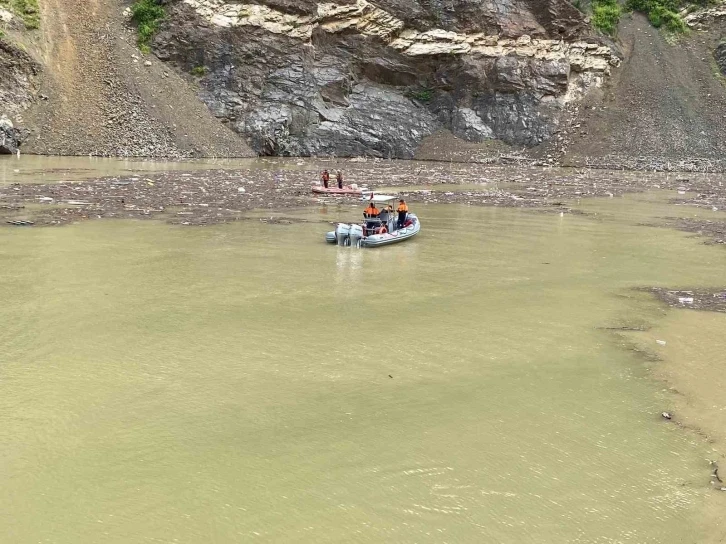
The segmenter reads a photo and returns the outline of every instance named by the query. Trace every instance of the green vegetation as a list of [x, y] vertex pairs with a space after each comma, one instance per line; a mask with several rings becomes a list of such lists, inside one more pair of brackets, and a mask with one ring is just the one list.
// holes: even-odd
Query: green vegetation
[[191, 71], [192, 75], [199, 77], [203, 77], [206, 73], [206, 68], [203, 66], [195, 66]]
[[420, 102], [427, 103], [432, 99], [433, 95], [433, 90], [429, 88], [419, 90], [410, 93], [410, 97]]
[[132, 12], [132, 20], [136, 23], [138, 31], [138, 44], [141, 50], [145, 53], [150, 52], [150, 44], [151, 40], [158, 29], [159, 24], [165, 17], [164, 7], [157, 3], [157, 0], [136, 0], [131, 8]]
[[[616, 31], [619, 20], [624, 10], [641, 12], [647, 16], [651, 24], [657, 28], [663, 28], [674, 34], [686, 33], [689, 29], [679, 14], [682, 9], [690, 11], [698, 8], [708, 6], [713, 0], [625, 0], [623, 4], [620, 0], [592, 0], [592, 24], [603, 33], [613, 36]], [[580, 0], [575, 0], [576, 7], [580, 7]]]
[[617, 0], [595, 0], [593, 3], [593, 13], [592, 22], [595, 27], [602, 32], [611, 36], [615, 35], [618, 23], [622, 14], [622, 10], [621, 6]]
[[649, 21], [654, 27], [658, 28], [662, 27], [673, 33], [679, 34], [687, 32], [688, 27], [677, 12], [688, 4], [706, 5], [708, 1], [688, 2], [681, 0], [627, 0], [626, 6], [629, 10], [641, 12], [648, 16]]
[[0, 0], [0, 7], [8, 10], [17, 15], [23, 22], [26, 28], [30, 30], [39, 28], [40, 22], [38, 0]]

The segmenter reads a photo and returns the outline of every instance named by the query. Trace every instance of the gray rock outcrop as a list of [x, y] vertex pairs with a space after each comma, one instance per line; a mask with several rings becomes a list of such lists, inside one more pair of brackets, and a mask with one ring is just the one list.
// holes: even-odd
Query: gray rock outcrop
[[715, 53], [715, 58], [718, 65], [722, 74], [726, 77], [726, 38], [717, 46]]
[[620, 58], [611, 46], [591, 37], [584, 16], [565, 0], [466, 0], [442, 1], [384, 0], [373, 4], [363, 0], [352, 0], [339, 4], [274, 0], [252, 4], [221, 0], [168, 0], [166, 22], [152, 44], [155, 55], [190, 74], [200, 74], [200, 96], [217, 118], [245, 137], [251, 148], [264, 155], [322, 155], [412, 158], [424, 138], [445, 128], [466, 141], [479, 142], [496, 139], [515, 145], [532, 146], [548, 139], [557, 130], [558, 116], [564, 105], [603, 83]]
[[10, 118], [17, 118], [33, 102], [36, 84], [35, 79], [40, 70], [39, 66], [28, 54], [5, 39], [0, 38], [0, 154], [15, 154], [25, 135], [25, 131], [16, 127]]
[[12, 122], [5, 116], [0, 117], [0, 154], [16, 154], [22, 142], [22, 133], [19, 129], [15, 128]]

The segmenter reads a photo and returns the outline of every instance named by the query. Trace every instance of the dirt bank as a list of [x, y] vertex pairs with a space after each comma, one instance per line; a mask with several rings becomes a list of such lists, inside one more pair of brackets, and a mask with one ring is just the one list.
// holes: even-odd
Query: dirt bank
[[618, 35], [627, 51], [626, 60], [607, 85], [602, 102], [596, 98], [582, 105], [579, 116], [562, 135], [568, 143], [563, 159], [565, 164], [629, 168], [665, 168], [682, 169], [691, 163], [697, 170], [726, 168], [726, 88], [715, 71], [713, 52], [718, 33], [693, 32], [671, 44], [664, 33], [652, 27], [641, 14], [624, 17]]
[[[188, 172], [175, 171], [145, 176], [119, 176], [76, 183], [54, 184], [17, 184], [0, 187], [0, 221], [31, 219], [37, 224], [63, 224], [80, 219], [100, 217], [154, 217], [185, 224], [211, 224], [239, 219], [247, 209], [279, 210], [341, 200], [314, 197], [309, 189], [323, 168], [342, 168], [347, 182], [400, 194], [413, 203], [458, 203], [468, 205], [526, 207], [568, 213], [572, 202], [587, 197], [615, 197], [626, 193], [652, 189], [675, 189], [681, 186], [696, 195], [703, 187], [718, 186], [715, 176], [695, 175], [688, 178], [650, 174], [578, 169], [565, 169], [512, 166], [507, 167], [472, 164], [427, 163], [403, 161], [298, 161], [260, 160], [255, 167], [243, 169]], [[713, 189], [697, 203], [704, 205], [724, 197], [726, 189]], [[357, 198], [341, 201], [355, 203]]]
[[41, 3], [41, 36], [39, 42], [44, 68], [40, 92], [45, 99], [39, 100], [25, 116], [28, 126], [33, 128], [33, 133], [23, 150], [30, 153], [65, 155], [175, 157], [198, 156], [250, 156], [254, 155], [240, 138], [217, 121], [198, 99], [191, 84], [163, 66], [155, 59], [141, 56], [135, 45], [135, 32], [127, 28], [122, 15], [123, 4], [112, 0], [46, 0]]

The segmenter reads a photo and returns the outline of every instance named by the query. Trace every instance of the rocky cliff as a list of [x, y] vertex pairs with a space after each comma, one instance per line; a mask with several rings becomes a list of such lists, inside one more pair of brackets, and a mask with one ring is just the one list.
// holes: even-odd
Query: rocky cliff
[[582, 13], [565, 0], [395, 0], [318, 3], [311, 1], [271, 0], [261, 3], [240, 3], [221, 0], [171, 0], [166, 3], [167, 19], [152, 45], [155, 55], [184, 71], [200, 75], [200, 96], [216, 117], [242, 135], [257, 153], [271, 155], [359, 155], [412, 158], [425, 137], [444, 130], [469, 142], [501, 141], [520, 146], [534, 146], [548, 139], [557, 128], [559, 111], [591, 89], [600, 86], [621, 60], [614, 46], [593, 35]]
[[[26, 135], [25, 131], [14, 126], [23, 122], [22, 114], [30, 105], [34, 98], [37, 87], [37, 77], [40, 71], [40, 65], [25, 51], [5, 37], [3, 32], [0, 36], [0, 154], [11, 154], [16, 153]], [[10, 12], [0, 9], [0, 21], [7, 25], [12, 25], [14, 17]]]
[[138, 49], [136, 26], [128, 17], [130, 0], [41, 0], [28, 25], [21, 15], [0, 7], [0, 119], [0, 152], [14, 152], [25, 137], [24, 149], [34, 153], [173, 157], [275, 155], [320, 155], [479, 160], [514, 146], [549, 162], [596, 165], [649, 167], [696, 157], [710, 165], [726, 155], [726, 85], [726, 0], [681, 14], [691, 32], [675, 41], [639, 15], [623, 17], [614, 42], [592, 29], [586, 16], [566, 0], [343, 0], [337, 3], [296, 0], [157, 0], [166, 14], [146, 56]]

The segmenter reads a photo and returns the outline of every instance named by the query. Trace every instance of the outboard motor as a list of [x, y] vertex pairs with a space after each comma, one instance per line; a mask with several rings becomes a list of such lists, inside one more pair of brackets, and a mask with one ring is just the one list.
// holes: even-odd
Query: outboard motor
[[349, 234], [349, 240], [351, 246], [359, 247], [363, 236], [363, 226], [354, 224], [350, 225]]
[[338, 245], [350, 245], [350, 240], [349, 235], [351, 226], [348, 224], [339, 223], [336, 227], [335, 234]]

